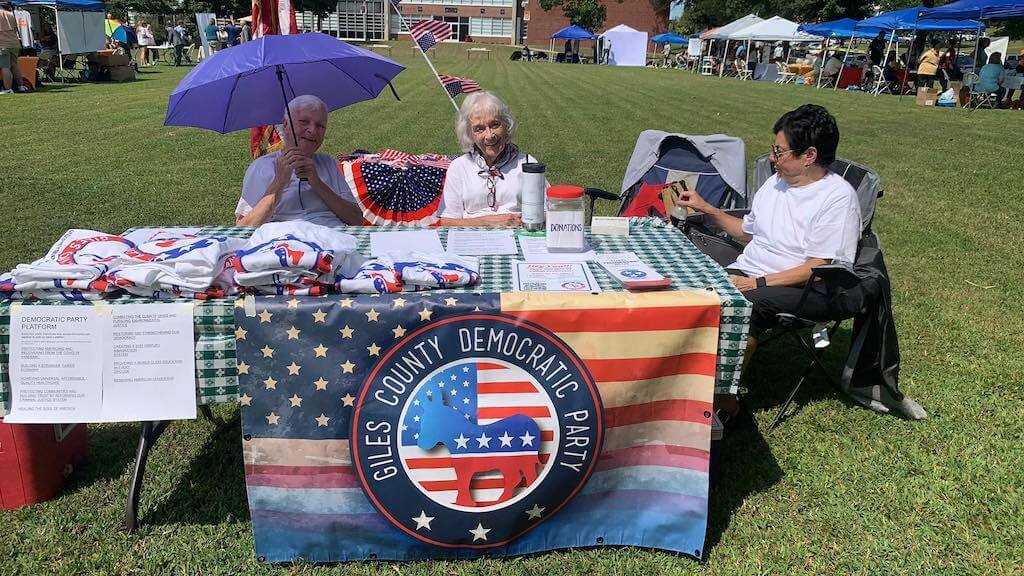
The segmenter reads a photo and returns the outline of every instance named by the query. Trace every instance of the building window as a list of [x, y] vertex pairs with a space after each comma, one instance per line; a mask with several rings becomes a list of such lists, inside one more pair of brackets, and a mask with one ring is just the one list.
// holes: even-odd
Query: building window
[[512, 38], [513, 24], [512, 19], [506, 18], [501, 18], [475, 17], [470, 19], [470, 33], [472, 36], [493, 37], [499, 37]]

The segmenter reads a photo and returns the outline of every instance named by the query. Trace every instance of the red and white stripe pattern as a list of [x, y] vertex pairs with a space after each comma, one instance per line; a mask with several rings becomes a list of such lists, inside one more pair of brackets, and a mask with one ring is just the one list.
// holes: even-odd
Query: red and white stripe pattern
[[444, 41], [452, 37], [453, 33], [452, 27], [449, 23], [439, 20], [428, 19], [430, 20], [422, 20], [414, 24], [410, 28], [410, 34], [412, 38], [420, 47], [424, 52], [437, 43]]
[[[517, 414], [523, 414], [533, 419], [541, 430], [539, 457], [543, 465], [533, 486], [539, 485], [550, 467], [551, 455], [557, 448], [557, 418], [548, 397], [535, 381], [522, 369], [498, 362], [477, 362], [477, 424], [484, 426]], [[429, 452], [414, 446], [401, 446], [400, 454], [411, 479], [434, 501], [453, 507], [457, 496], [455, 469], [452, 465], [452, 457], [492, 460], [513, 457], [521, 454], [504, 452], [484, 455], [469, 454], [453, 456], [446, 450], [439, 447]], [[499, 472], [489, 472], [476, 475], [471, 483], [471, 492], [475, 502], [481, 505], [474, 510], [483, 510], [502, 503], [499, 499], [503, 491], [504, 480]], [[520, 486], [509, 500], [513, 499], [528, 489]], [[522, 452], [525, 457], [533, 452]]]

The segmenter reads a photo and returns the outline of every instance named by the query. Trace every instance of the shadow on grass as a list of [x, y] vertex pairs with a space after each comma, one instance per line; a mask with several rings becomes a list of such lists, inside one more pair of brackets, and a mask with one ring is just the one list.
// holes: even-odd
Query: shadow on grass
[[[749, 390], [746, 398], [752, 410], [772, 410], [773, 417], [812, 360], [790, 335], [785, 335], [759, 348], [745, 377], [745, 384]], [[824, 399], [837, 399], [852, 407], [859, 406], [837, 390], [821, 371], [815, 367], [801, 387], [780, 426], [784, 426], [786, 421], [796, 416], [807, 404]], [[838, 384], [848, 355], [852, 333], [851, 323], [844, 323], [833, 337], [831, 344], [822, 357], [822, 363], [829, 374]], [[801, 334], [806, 339], [810, 338], [809, 330]]]
[[[141, 520], [146, 525], [188, 524], [213, 525], [236, 519], [249, 517], [241, 449], [239, 413], [236, 409], [225, 423], [219, 424], [217, 430], [210, 434], [200, 453], [189, 462], [189, 467], [181, 475], [172, 492], [161, 499], [155, 509], [145, 514]], [[224, 417], [224, 410], [217, 410], [217, 417]]]
[[69, 478], [64, 490], [67, 495], [86, 488], [96, 482], [118, 478], [124, 475], [126, 470], [132, 466], [139, 438], [139, 426], [135, 424], [109, 424], [89, 427], [89, 451], [86, 457]]
[[[735, 512], [751, 495], [767, 490], [781, 479], [783, 474], [765, 439], [768, 429], [759, 429], [752, 423], [726, 429], [718, 456], [717, 484], [709, 500], [708, 532], [704, 556], [705, 561], [728, 527]], [[790, 337], [783, 337], [767, 344], [758, 350], [744, 383], [750, 390], [746, 397], [750, 410], [769, 410], [773, 417], [799, 379], [802, 371], [811, 361]], [[815, 369], [800, 389], [780, 426], [785, 426], [787, 420], [798, 414], [802, 407], [812, 402], [827, 398], [838, 398], [852, 407], [856, 405], [838, 393], [819, 371]], [[823, 360], [826, 370], [838, 379], [847, 356], [851, 331], [844, 325], [836, 334]]]

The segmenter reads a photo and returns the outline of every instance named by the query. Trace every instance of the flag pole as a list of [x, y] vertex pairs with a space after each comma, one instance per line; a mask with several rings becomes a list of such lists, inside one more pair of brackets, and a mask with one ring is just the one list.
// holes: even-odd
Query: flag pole
[[[457, 113], [459, 112], [459, 107], [454, 98], [445, 87], [439, 76], [439, 74], [420, 44], [415, 39], [411, 39], [420, 51], [437, 80]], [[399, 9], [398, 3], [393, 0], [391, 0], [391, 4], [405, 29], [411, 35], [411, 28], [402, 14]]]

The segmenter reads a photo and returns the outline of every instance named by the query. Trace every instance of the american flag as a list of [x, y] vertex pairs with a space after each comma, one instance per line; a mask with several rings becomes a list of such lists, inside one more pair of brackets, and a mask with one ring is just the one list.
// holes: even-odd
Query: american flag
[[454, 34], [450, 24], [443, 21], [430, 19], [420, 21], [410, 27], [410, 33], [413, 39], [419, 46], [424, 53], [436, 44], [448, 39]]
[[365, 223], [373, 225], [406, 224], [431, 225], [437, 221], [437, 213], [440, 205], [446, 169], [426, 163], [412, 162], [406, 167], [398, 167], [386, 162], [377, 162], [361, 159], [340, 163], [340, 169], [362, 210]]
[[480, 86], [475, 80], [447, 75], [442, 74], [438, 76], [445, 89], [452, 98], [461, 93], [466, 94], [472, 93], [480, 90]]
[[[502, 313], [546, 328], [579, 355], [599, 387], [604, 414], [604, 445], [591, 478], [551, 520], [491, 553], [499, 556], [594, 544], [600, 536], [605, 544], [647, 546], [702, 556], [706, 531], [711, 418], [721, 306], [714, 291], [668, 291], [638, 295], [611, 291], [585, 298], [559, 293], [474, 294], [442, 292], [349, 297], [257, 299], [255, 318], [236, 310], [236, 335], [246, 483], [257, 555], [269, 562], [332, 562], [373, 558], [392, 560], [474, 556], [478, 551], [430, 546], [400, 532], [372, 506], [353, 467], [349, 443], [356, 400], [376, 363], [405, 336], [454, 314]], [[514, 375], [489, 365], [495, 359], [469, 359], [424, 378], [424, 392], [481, 424], [505, 417], [509, 410], [528, 411], [541, 430], [550, 430], [556, 419], [544, 414], [547, 398], [509, 380]], [[419, 478], [416, 488], [429, 487], [431, 497], [448, 493], [446, 484], [449, 472], [440, 466], [421, 468], [402, 458]], [[505, 449], [523, 449], [523, 434], [507, 434]], [[493, 496], [486, 476], [477, 478], [478, 498]], [[402, 434], [415, 434], [415, 414], [404, 414]], [[441, 381], [448, 390], [454, 374], [459, 392], [439, 394]], [[491, 449], [501, 448], [501, 436], [488, 434]], [[544, 441], [565, 442], [541, 437], [540, 453], [548, 452]], [[488, 441], [478, 434], [467, 447]], [[541, 466], [559, 459], [554, 452]], [[438, 517], [433, 528], [450, 519]], [[422, 498], [418, 489], [409, 498]]]
[[415, 156], [411, 154], [391, 149], [386, 149], [377, 154], [380, 161], [386, 162], [396, 167], [404, 167], [415, 162]]
[[[475, 476], [470, 488], [474, 501], [481, 505], [494, 505], [514, 497], [515, 492], [502, 499], [503, 478], [497, 467], [502, 458], [540, 458], [538, 473], [550, 464], [557, 419], [546, 396], [523, 370], [504, 363], [467, 361], [439, 373], [421, 388], [403, 422], [401, 454], [408, 464], [411, 478], [438, 501], [454, 504], [457, 498], [455, 462], [475, 459], [495, 464], [495, 470]], [[428, 425], [424, 407], [432, 404], [449, 410], [467, 423], [474, 433], [452, 430], [444, 441], [445, 450], [424, 450], [418, 446], [421, 425]], [[529, 431], [502, 429], [502, 419], [521, 413], [533, 419], [540, 428], [539, 438]]]

